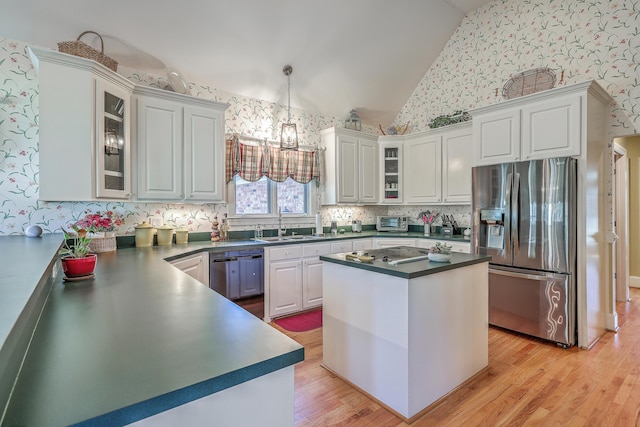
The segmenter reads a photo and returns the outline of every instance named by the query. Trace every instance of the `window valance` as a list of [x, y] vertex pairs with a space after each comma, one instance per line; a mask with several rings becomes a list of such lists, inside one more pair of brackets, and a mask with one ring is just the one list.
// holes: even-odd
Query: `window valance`
[[300, 150], [296, 151], [282, 150], [278, 147], [267, 142], [251, 143], [235, 136], [226, 140], [226, 182], [231, 181], [236, 174], [246, 181], [254, 182], [265, 176], [276, 182], [283, 182], [290, 177], [298, 183], [305, 184], [315, 179], [319, 184], [321, 179], [322, 151], [318, 150]]

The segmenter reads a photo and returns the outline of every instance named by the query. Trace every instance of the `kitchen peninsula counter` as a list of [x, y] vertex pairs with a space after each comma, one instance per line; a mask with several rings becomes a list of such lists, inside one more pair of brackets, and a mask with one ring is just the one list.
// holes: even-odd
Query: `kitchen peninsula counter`
[[[23, 328], [33, 325], [43, 309], [1, 426], [122, 425], [142, 420], [142, 424], [154, 419], [153, 415], [172, 408], [179, 409], [216, 396], [228, 396], [238, 387], [249, 400], [243, 400], [240, 409], [249, 415], [256, 410], [263, 425], [277, 425], [269, 416], [279, 413], [293, 425], [293, 365], [305, 358], [302, 346], [166, 262], [166, 258], [216, 248], [210, 241], [181, 246], [121, 249], [113, 252], [99, 254], [95, 280], [64, 284], [55, 258], [62, 239], [61, 235], [48, 235], [36, 240], [14, 235], [0, 238], [2, 277], [2, 315], [0, 323], [3, 341], [0, 350], [3, 386], [14, 384], [9, 375], [14, 374], [24, 351], [24, 338], [16, 335]], [[248, 393], [258, 393], [261, 399], [252, 400], [242, 387], [254, 387]], [[284, 411], [277, 401], [279, 397], [285, 403]], [[224, 410], [233, 410], [227, 399]], [[39, 305], [28, 303], [34, 299], [40, 301]], [[284, 387], [285, 395], [275, 396]], [[209, 408], [217, 402], [206, 401]], [[20, 313], [7, 312], [12, 307]]]

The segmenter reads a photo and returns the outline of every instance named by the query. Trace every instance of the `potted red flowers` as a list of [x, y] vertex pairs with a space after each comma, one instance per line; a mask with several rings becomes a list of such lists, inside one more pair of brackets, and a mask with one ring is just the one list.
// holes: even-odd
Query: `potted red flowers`
[[94, 212], [88, 211], [85, 212], [85, 217], [74, 223], [78, 228], [88, 230], [93, 238], [90, 244], [91, 251], [97, 253], [113, 251], [117, 248], [116, 240], [114, 231], [117, 226], [124, 224], [124, 217], [120, 214], [110, 210], [101, 212], [101, 211]]
[[64, 229], [63, 230], [65, 240], [59, 253], [62, 257], [61, 261], [63, 270], [67, 280], [83, 280], [93, 277], [97, 258], [96, 254], [90, 253], [90, 244], [92, 239], [86, 232], [86, 230], [81, 229], [75, 225], [71, 226], [76, 234], [72, 235]]

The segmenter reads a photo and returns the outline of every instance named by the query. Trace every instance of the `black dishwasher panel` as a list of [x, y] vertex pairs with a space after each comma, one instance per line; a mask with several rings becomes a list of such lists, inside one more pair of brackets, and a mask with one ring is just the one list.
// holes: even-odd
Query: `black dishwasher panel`
[[220, 252], [214, 252], [210, 253], [210, 288], [231, 300], [262, 294], [264, 290], [263, 276], [264, 272], [263, 257], [263, 249], [250, 249], [244, 250]]

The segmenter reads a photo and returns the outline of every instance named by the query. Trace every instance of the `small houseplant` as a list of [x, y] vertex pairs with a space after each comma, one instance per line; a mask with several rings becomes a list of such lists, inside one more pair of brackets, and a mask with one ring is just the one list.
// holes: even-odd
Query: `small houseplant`
[[61, 259], [63, 271], [66, 277], [71, 279], [76, 278], [91, 276], [94, 271], [97, 259], [96, 255], [91, 253], [90, 244], [92, 239], [88, 233], [74, 224], [72, 227], [74, 233], [72, 234], [62, 229], [65, 239], [62, 247], [59, 252], [62, 257]]
[[431, 261], [440, 262], [448, 262], [451, 258], [451, 252], [452, 246], [445, 244], [447, 243], [436, 242], [435, 246], [431, 246], [429, 252], [428, 256]]

